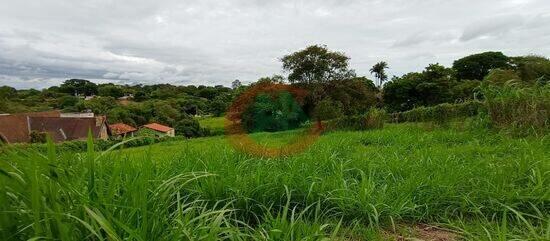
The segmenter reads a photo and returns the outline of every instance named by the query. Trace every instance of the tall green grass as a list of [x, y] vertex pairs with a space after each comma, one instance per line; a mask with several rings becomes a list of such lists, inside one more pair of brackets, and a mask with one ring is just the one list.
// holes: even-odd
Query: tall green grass
[[[184, 141], [159, 143], [152, 146], [126, 149], [115, 146], [105, 152], [96, 152], [90, 140], [88, 152], [56, 152], [52, 143], [46, 152], [16, 149], [0, 155], [0, 240], [191, 240], [384, 240], [384, 232], [399, 224], [422, 223], [439, 224], [455, 231], [468, 240], [544, 240], [550, 238], [550, 158], [548, 154], [549, 138], [515, 139], [493, 133], [462, 132], [451, 129], [424, 130], [413, 124], [390, 124], [381, 129], [363, 132], [332, 132], [322, 136], [309, 150], [299, 155], [282, 158], [258, 158], [233, 150], [223, 137], [198, 138]], [[273, 134], [259, 133], [253, 137], [259, 141], [271, 142]]]
[[486, 85], [482, 88], [491, 122], [494, 127], [516, 134], [522, 135], [535, 134], [542, 134], [550, 132], [550, 84], [541, 85], [523, 86], [519, 83], [509, 82], [501, 86]]

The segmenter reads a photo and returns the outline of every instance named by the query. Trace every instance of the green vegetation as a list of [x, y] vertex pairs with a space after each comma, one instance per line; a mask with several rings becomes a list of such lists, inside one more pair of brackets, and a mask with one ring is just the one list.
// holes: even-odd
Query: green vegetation
[[285, 92], [276, 93], [276, 97], [269, 94], [261, 93], [255, 97], [254, 102], [249, 105], [242, 115], [242, 123], [248, 132], [268, 131], [272, 132], [293, 129], [300, 127], [308, 118], [290, 92], [284, 91]]
[[485, 101], [492, 124], [497, 128], [506, 130], [513, 133], [522, 135], [547, 133], [550, 129], [550, 85], [537, 85], [525, 87], [518, 86], [520, 83], [509, 82], [503, 86], [495, 86], [489, 85], [484, 88]]
[[420, 107], [407, 111], [393, 113], [390, 118], [392, 122], [431, 122], [444, 123], [458, 119], [464, 119], [467, 117], [475, 116], [485, 111], [485, 107], [483, 103], [478, 101], [469, 101], [464, 103], [452, 104], [445, 103], [430, 107]]
[[200, 117], [195, 119], [199, 120], [198, 121], [201, 127], [209, 129], [211, 135], [221, 135], [225, 133], [225, 121], [226, 121], [225, 117]]
[[[2, 155], [0, 166], [0, 235], [3, 240], [51, 239], [66, 240], [319, 240], [326, 238], [333, 240], [384, 240], [397, 227], [419, 222], [440, 225], [470, 240], [547, 240], [550, 236], [549, 194], [550, 174], [548, 139], [515, 139], [483, 130], [461, 131], [450, 128], [428, 130], [417, 124], [389, 124], [382, 129], [365, 132], [332, 132], [325, 135], [306, 152], [292, 157], [271, 159], [256, 158], [232, 150], [222, 136], [156, 144], [152, 146], [98, 153], [91, 151], [86, 153], [54, 152], [53, 145], [42, 155], [29, 150], [17, 150]], [[295, 133], [254, 133], [256, 139], [264, 143], [283, 142]]]
[[[139, 125], [153, 121], [173, 126], [180, 138], [145, 137], [124, 141], [98, 141], [13, 145], [0, 148], [0, 240], [380, 240], [391, 240], [400, 236], [416, 236], [407, 232], [418, 225], [437, 225], [466, 240], [550, 240], [550, 140], [548, 136], [550, 113], [550, 59], [538, 56], [509, 57], [497, 51], [471, 55], [455, 61], [452, 68], [432, 63], [422, 71], [405, 74], [377, 87], [368, 78], [359, 76], [348, 66], [349, 58], [343, 53], [331, 51], [325, 46], [315, 45], [282, 57], [283, 70], [287, 72], [288, 91], [249, 93], [259, 86], [281, 87], [285, 80], [283, 76], [264, 77], [249, 85], [243, 85], [238, 79], [232, 82], [233, 89], [222, 87], [157, 85], [145, 86], [97, 85], [86, 80], [73, 79], [45, 90], [16, 90], [10, 87], [0, 87], [0, 112], [21, 112], [55, 108], [70, 111], [90, 110], [107, 116], [110, 121]], [[286, 157], [262, 158], [233, 149], [225, 137], [189, 138], [224, 133], [225, 119], [221, 117], [238, 95], [253, 101], [241, 109], [228, 109], [228, 118], [242, 123], [251, 133], [251, 139], [266, 147], [282, 147], [294, 141], [304, 131], [298, 127], [324, 122], [328, 130], [305, 152]], [[382, 60], [371, 69], [381, 85], [386, 81], [388, 64]], [[33, 142], [44, 142], [45, 135], [33, 133]], [[100, 95], [86, 101], [83, 95]], [[294, 91], [306, 93], [296, 99]]]

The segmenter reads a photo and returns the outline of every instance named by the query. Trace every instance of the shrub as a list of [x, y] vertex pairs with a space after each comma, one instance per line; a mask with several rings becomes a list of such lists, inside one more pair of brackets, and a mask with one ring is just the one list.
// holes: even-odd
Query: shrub
[[527, 134], [548, 132], [550, 123], [550, 85], [535, 85], [524, 87], [515, 83], [509, 83], [502, 86], [496, 86], [487, 84], [482, 86], [482, 90], [486, 100], [485, 103], [491, 122], [492, 126], [501, 129], [506, 129], [516, 134], [523, 135]]
[[367, 114], [363, 115], [350, 116], [346, 116], [326, 122], [326, 130], [330, 131], [333, 130], [359, 130], [378, 129], [383, 127], [384, 122], [386, 115], [384, 111], [375, 108], [371, 108]]
[[432, 122], [443, 123], [453, 119], [469, 117], [477, 115], [484, 107], [482, 102], [476, 101], [469, 101], [464, 103], [454, 104], [445, 103], [430, 107], [418, 107], [411, 110], [402, 112], [392, 113], [390, 118], [392, 122], [400, 123], [403, 122]]
[[30, 134], [30, 142], [33, 143], [45, 143], [47, 139], [46, 136], [47, 136], [45, 132], [31, 131]]
[[313, 116], [318, 120], [327, 120], [337, 118], [344, 115], [342, 110], [343, 108], [342, 102], [334, 101], [329, 97], [320, 101], [314, 108], [313, 112]]
[[273, 95], [262, 93], [256, 96], [253, 103], [249, 106], [247, 108], [242, 115], [242, 122], [245, 128], [248, 132], [269, 131], [269, 132], [280, 131], [298, 128], [303, 122], [307, 121], [307, 116], [303, 111], [299, 104], [295, 100], [291, 93], [286, 91]]
[[195, 137], [208, 136], [209, 134], [209, 129], [205, 128], [202, 128], [197, 120], [190, 118], [186, 118], [179, 120], [175, 125], [175, 131], [177, 135], [179, 135], [187, 137]]

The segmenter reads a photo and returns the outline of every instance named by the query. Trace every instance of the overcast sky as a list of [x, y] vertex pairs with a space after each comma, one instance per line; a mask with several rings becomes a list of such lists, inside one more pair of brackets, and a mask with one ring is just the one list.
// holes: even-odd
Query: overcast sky
[[325, 44], [331, 49], [344, 52], [351, 58], [351, 66], [358, 74], [370, 76], [368, 71], [373, 64], [381, 60], [389, 62], [389, 76], [422, 70], [427, 64], [437, 62], [450, 66], [453, 60], [469, 54], [484, 51], [502, 51], [508, 55], [536, 54], [550, 56], [550, 0], [321, 0], [313, 1], [259, 0], [136, 1], [106, 0], [88, 1], [84, 0], [0, 0], [0, 85], [9, 85], [18, 88], [41, 88], [58, 84], [67, 78], [84, 78], [99, 82], [138, 83], [149, 84], [159, 83], [219, 85], [229, 85], [235, 78], [248, 83], [261, 77], [282, 74], [279, 57], [313, 44]]

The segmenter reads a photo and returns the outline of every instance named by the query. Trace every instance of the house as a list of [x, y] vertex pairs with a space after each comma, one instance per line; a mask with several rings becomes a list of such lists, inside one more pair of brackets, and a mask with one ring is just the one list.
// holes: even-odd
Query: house
[[93, 138], [105, 140], [109, 138], [109, 130], [106, 123], [106, 116], [98, 116], [93, 118], [79, 118], [71, 117], [67, 118], [57, 117], [30, 117], [29, 122], [30, 130], [37, 132], [46, 133], [50, 135], [54, 142], [58, 142], [74, 140], [83, 140], [87, 139], [89, 130], [91, 131]]
[[59, 112], [39, 112], [35, 113], [26, 113], [0, 116], [0, 141], [4, 143], [27, 143], [31, 142], [31, 133], [45, 133], [49, 134], [54, 142], [68, 141], [73, 140], [83, 140], [87, 138], [89, 129], [91, 130], [93, 137], [97, 139], [107, 139], [109, 134], [105, 116], [101, 116], [90, 118], [83, 118], [73, 117], [67, 118], [61, 117]]
[[129, 125], [122, 123], [117, 123], [109, 125], [109, 128], [112, 136], [117, 138], [132, 137], [134, 136], [134, 134], [137, 130], [137, 129]]
[[60, 111], [48, 111], [46, 112], [21, 113], [15, 114], [4, 114], [0, 115], [0, 143], [13, 143], [30, 142], [30, 130], [28, 118], [33, 117], [60, 117]]
[[150, 130], [154, 131], [156, 135], [161, 136], [168, 136], [173, 137], [175, 136], [175, 132], [174, 128], [173, 128], [163, 125], [156, 123], [149, 123], [151, 124], [143, 125], [141, 128], [141, 129]]

